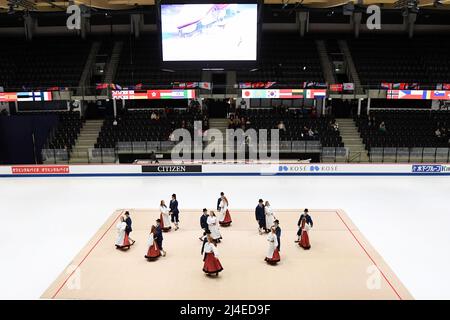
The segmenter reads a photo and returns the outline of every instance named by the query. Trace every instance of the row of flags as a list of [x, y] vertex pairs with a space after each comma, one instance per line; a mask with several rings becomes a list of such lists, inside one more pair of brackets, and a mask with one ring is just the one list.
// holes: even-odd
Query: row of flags
[[170, 89], [168, 90], [147, 90], [143, 91], [131, 90], [118, 90], [112, 91], [112, 99], [129, 100], [154, 99], [192, 99], [196, 98], [196, 94], [195, 90], [184, 90]]
[[322, 98], [326, 97], [327, 89], [243, 89], [242, 92], [242, 98], [248, 98], [271, 99], [307, 99]]
[[44, 101], [52, 101], [52, 92], [48, 91], [31, 91], [27, 92], [0, 92], [0, 102], [23, 102]]
[[352, 91], [354, 91], [355, 87], [354, 88], [354, 83], [345, 83], [341, 84], [333, 84], [329, 86], [330, 91], [335, 92]]
[[387, 99], [391, 99], [416, 100], [450, 100], [450, 90], [388, 90], [387, 95]]
[[192, 89], [196, 88], [200, 89], [211, 90], [212, 86], [210, 82], [173, 82], [172, 85], [173, 88]]

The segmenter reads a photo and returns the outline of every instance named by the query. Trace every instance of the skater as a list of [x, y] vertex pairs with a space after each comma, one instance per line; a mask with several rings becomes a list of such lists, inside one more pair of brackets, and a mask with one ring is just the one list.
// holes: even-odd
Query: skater
[[179, 223], [179, 217], [178, 202], [176, 199], [176, 194], [172, 194], [172, 198], [169, 205], [170, 209], [171, 217], [172, 224], [173, 222], [175, 226], [175, 231], [179, 229], [178, 225]]
[[130, 243], [128, 235], [126, 232], [127, 223], [125, 221], [125, 217], [121, 215], [120, 221], [117, 225], [116, 227], [118, 231], [118, 236], [117, 236], [115, 245], [117, 249], [129, 249], [132, 244]]
[[209, 216], [207, 219], [208, 228], [211, 233], [211, 236], [215, 243], [220, 243], [222, 238], [221, 234], [220, 234], [218, 221], [214, 211], [210, 211]]
[[274, 221], [275, 219], [272, 208], [271, 207], [269, 201], [266, 201], [264, 207], [265, 216], [266, 230], [267, 233], [270, 232], [271, 227], [274, 225]]
[[161, 253], [159, 248], [158, 245], [155, 240], [156, 228], [154, 225], [152, 225], [147, 245], [148, 245], [148, 250], [146, 255], [144, 257], [150, 261], [154, 260], [161, 256]]
[[269, 248], [266, 256], [265, 261], [270, 264], [276, 264], [280, 261], [280, 257], [278, 249], [278, 242], [275, 227], [272, 227], [269, 234], [267, 239], [269, 243]]
[[204, 232], [208, 231], [208, 225], [207, 221], [209, 214], [208, 216], [208, 212], [206, 208], [204, 208], [203, 211], [202, 215], [200, 218], [200, 226], [203, 231], [203, 235], [200, 237], [199, 238], [200, 241], [204, 241], [205, 237], [206, 239], [206, 233]]
[[220, 211], [221, 208], [220, 205], [224, 196], [224, 192], [222, 192], [221, 191], [220, 196], [217, 201], [217, 208], [216, 206], [217, 211]]
[[220, 225], [225, 227], [230, 225], [232, 223], [231, 216], [229, 212], [228, 207], [229, 203], [223, 192], [221, 194], [221, 201], [219, 204], [220, 212], [220, 216], [219, 223]]
[[125, 214], [125, 221], [127, 225], [125, 232], [127, 233], [128, 238], [131, 243], [131, 245], [135, 243], [135, 240], [131, 239], [130, 234], [132, 231], [132, 221], [130, 215], [128, 211], [126, 211]]
[[278, 245], [279, 246], [277, 248], [280, 253], [281, 249], [281, 229], [279, 225], [279, 221], [278, 219], [274, 221], [275, 233], [277, 237]]
[[163, 240], [163, 236], [161, 226], [161, 220], [159, 219], [156, 220], [155, 240], [155, 241], [162, 255], [163, 256], [167, 255], [166, 254], [165, 250], [163, 248], [163, 244], [162, 246]]
[[309, 239], [309, 232], [311, 228], [310, 224], [307, 221], [307, 219], [304, 215], [300, 220], [300, 230], [299, 228], [300, 233], [300, 237], [299, 246], [306, 250], [309, 250], [311, 247]]
[[304, 210], [304, 213], [300, 216], [297, 226], [298, 224], [298, 230], [297, 234], [298, 238], [295, 242], [299, 242], [301, 238], [301, 222], [304, 217], [306, 219], [306, 223], [310, 226], [309, 227], [310, 230], [313, 226], [313, 222], [311, 216], [309, 215], [309, 211], [306, 207]]
[[167, 207], [164, 200], [161, 200], [160, 205], [160, 212], [161, 228], [163, 232], [169, 232], [171, 229], [171, 225], [169, 209]]
[[207, 242], [204, 246], [204, 260], [203, 258], [204, 263], [203, 270], [207, 275], [211, 275], [215, 274], [217, 276], [223, 269], [223, 268], [218, 258], [218, 251], [217, 246], [214, 240], [211, 236], [212, 235], [207, 235]]
[[258, 222], [258, 229], [260, 236], [264, 232], [266, 228], [265, 215], [263, 200], [261, 199], [259, 199], [258, 204], [255, 210], [255, 215], [256, 219]]
[[208, 229], [204, 232], [204, 236], [201, 252], [202, 256], [204, 253], [204, 248], [206, 244], [207, 242], [208, 244], [208, 236], [212, 235], [211, 234], [211, 233]]

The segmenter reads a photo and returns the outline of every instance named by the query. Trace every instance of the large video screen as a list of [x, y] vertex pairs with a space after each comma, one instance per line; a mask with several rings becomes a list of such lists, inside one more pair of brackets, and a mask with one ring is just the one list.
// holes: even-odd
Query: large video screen
[[162, 60], [167, 62], [174, 61], [256, 61], [257, 57], [258, 9], [256, 4], [229, 3], [231, 4], [161, 4]]

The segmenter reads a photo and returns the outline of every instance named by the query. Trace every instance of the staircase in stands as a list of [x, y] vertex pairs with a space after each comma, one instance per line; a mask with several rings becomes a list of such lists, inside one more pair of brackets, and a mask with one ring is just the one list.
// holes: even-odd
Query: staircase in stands
[[224, 151], [225, 151], [226, 141], [226, 130], [228, 127], [228, 120], [223, 118], [210, 118], [209, 121], [209, 125], [210, 129], [215, 129], [219, 130], [222, 134], [223, 140], [222, 142], [224, 147]]
[[356, 126], [353, 119], [336, 119], [339, 126], [339, 131], [344, 143], [345, 147], [349, 148], [349, 162], [369, 162], [369, 158], [364, 144]]
[[89, 163], [89, 149], [94, 147], [98, 136], [101, 130], [104, 120], [87, 120], [84, 124], [77, 139], [70, 155], [69, 163], [74, 164]]

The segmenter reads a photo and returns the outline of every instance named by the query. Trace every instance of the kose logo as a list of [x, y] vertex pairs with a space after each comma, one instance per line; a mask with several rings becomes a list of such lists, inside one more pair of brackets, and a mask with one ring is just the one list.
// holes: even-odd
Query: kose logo
[[308, 172], [312, 173], [319, 172], [337, 172], [338, 170], [337, 166], [326, 166], [312, 165], [296, 166], [292, 166], [280, 165], [278, 169], [278, 172]]

